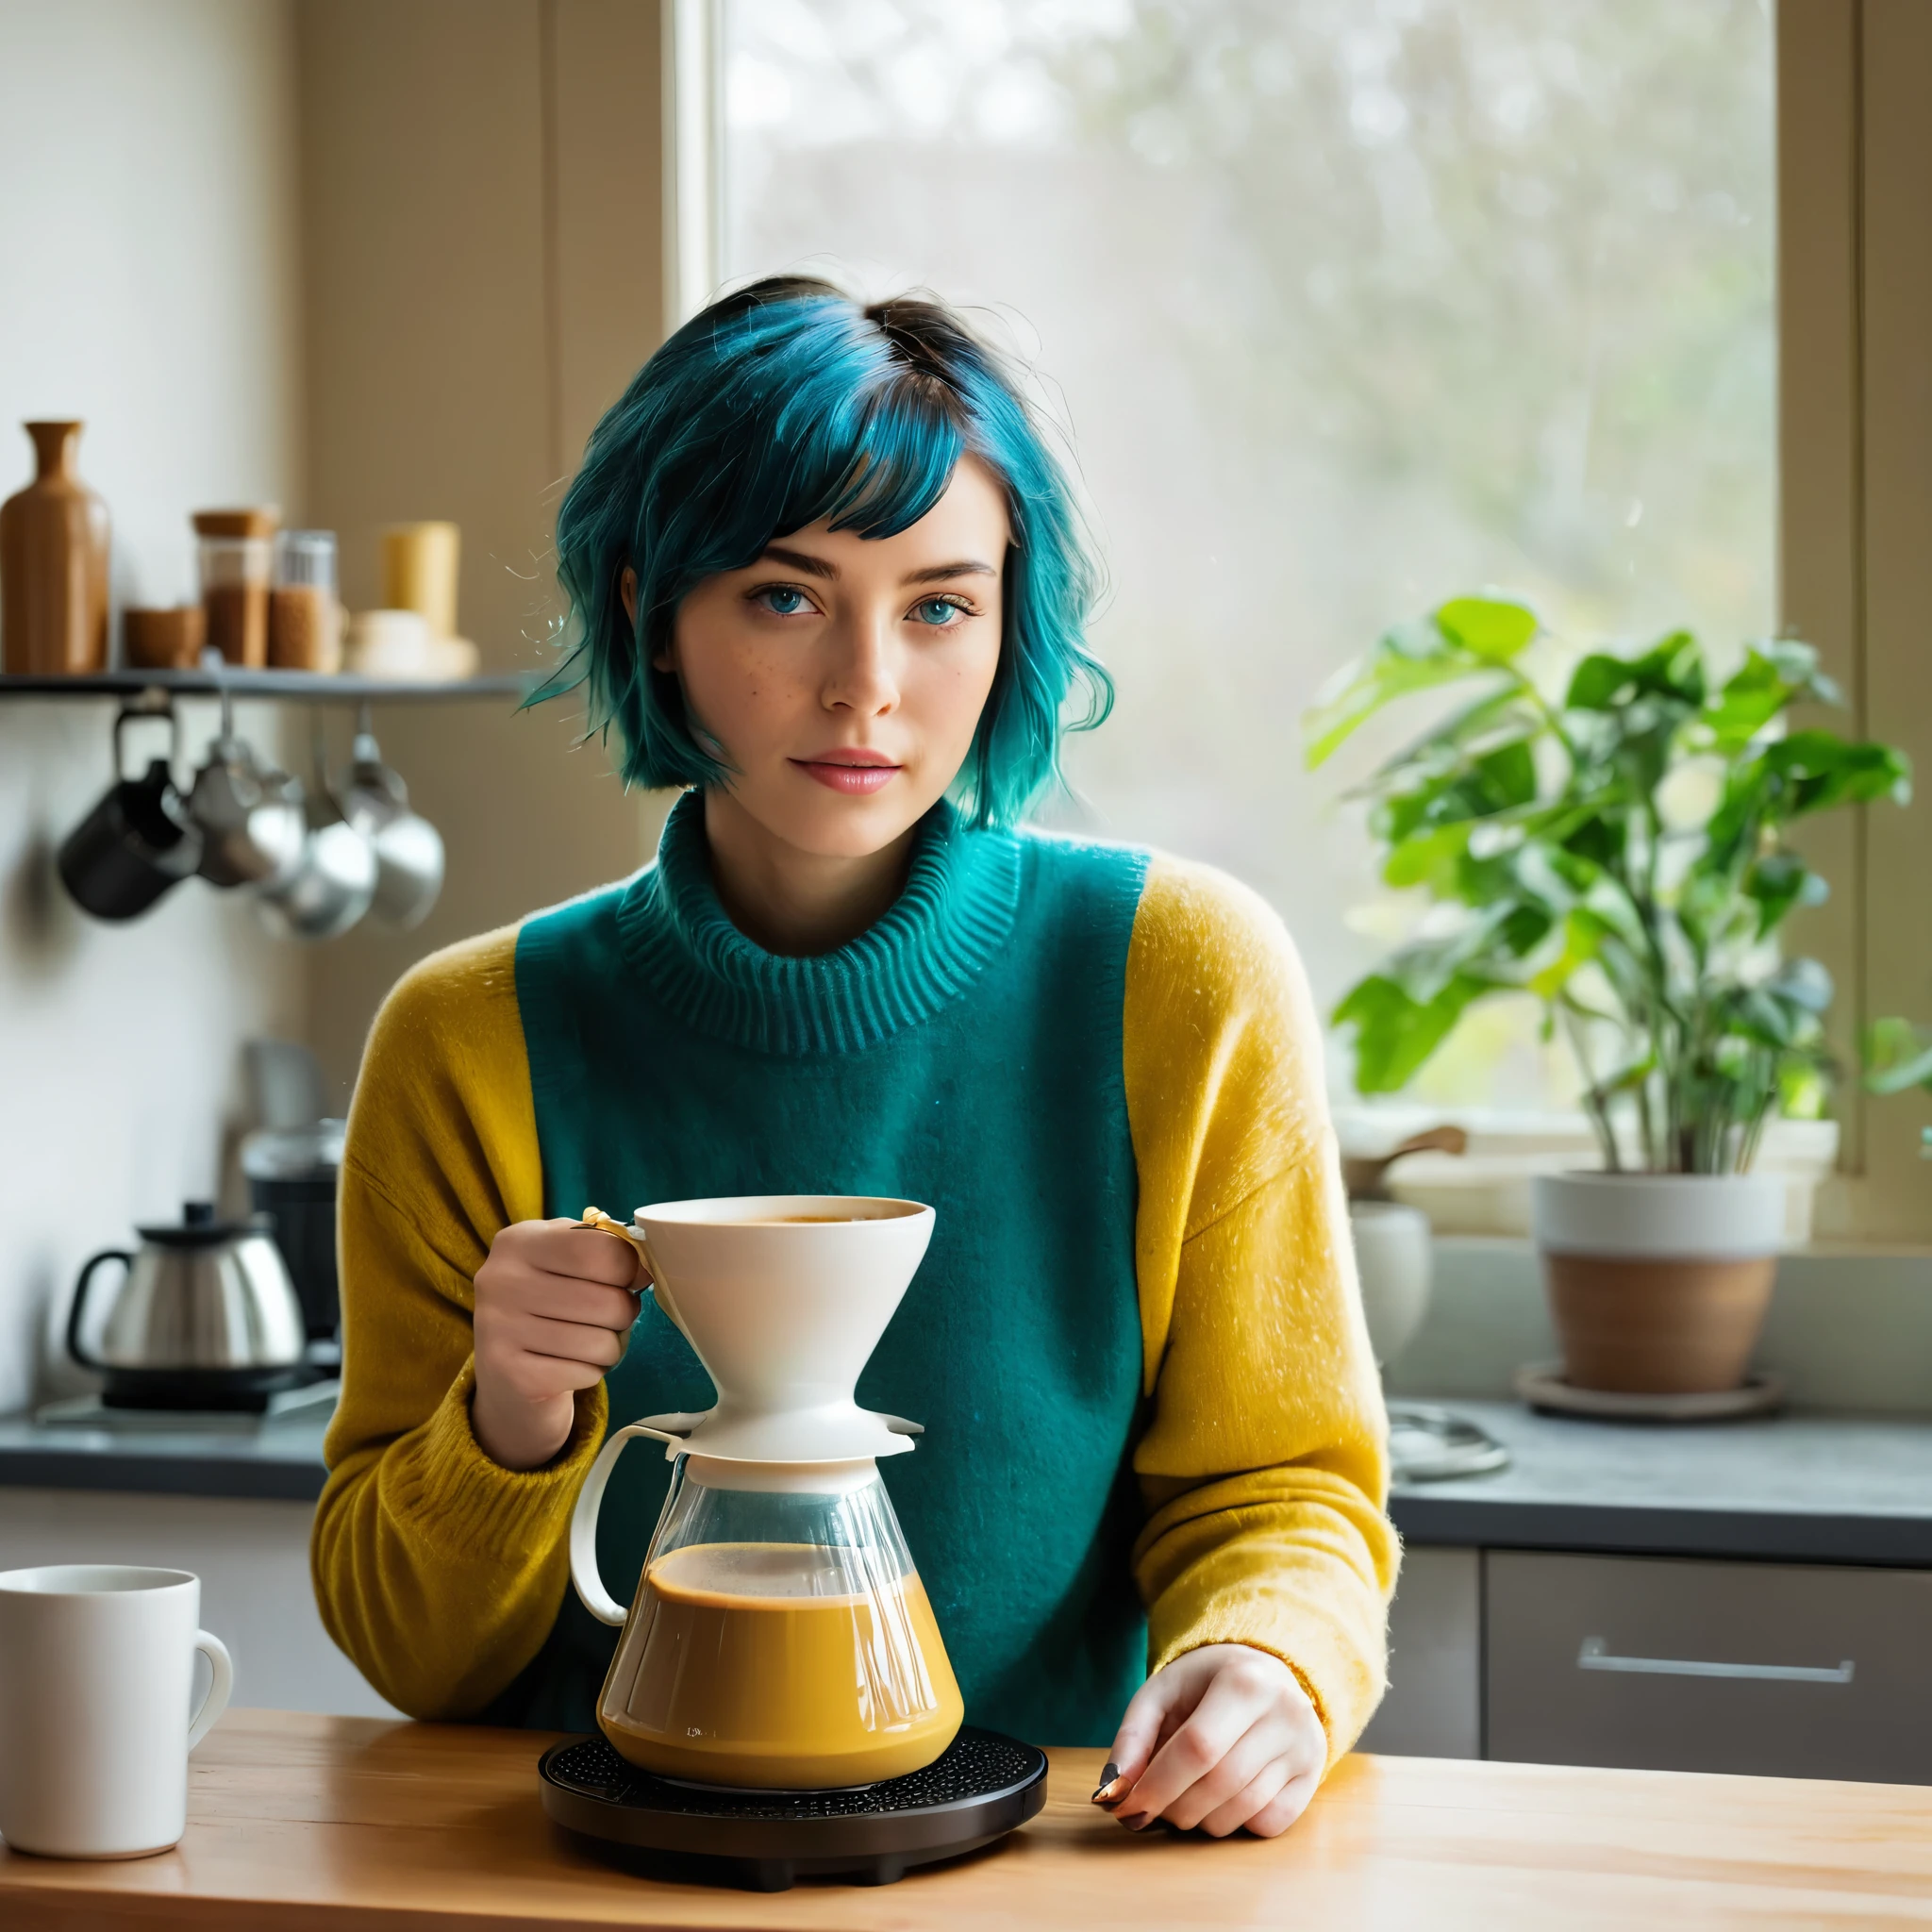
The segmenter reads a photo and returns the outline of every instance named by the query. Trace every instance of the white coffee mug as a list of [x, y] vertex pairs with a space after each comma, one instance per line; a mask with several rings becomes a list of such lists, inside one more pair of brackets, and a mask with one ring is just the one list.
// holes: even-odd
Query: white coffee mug
[[[186, 1822], [187, 1758], [226, 1707], [233, 1683], [232, 1660], [220, 1641], [199, 1627], [200, 1581], [189, 1572], [116, 1565], [66, 1565], [0, 1572], [0, 1837], [14, 1850], [56, 1857], [96, 1858], [136, 1857], [168, 1850], [182, 1838]], [[210, 1689], [190, 1719], [194, 1652], [205, 1654], [211, 1667]]]

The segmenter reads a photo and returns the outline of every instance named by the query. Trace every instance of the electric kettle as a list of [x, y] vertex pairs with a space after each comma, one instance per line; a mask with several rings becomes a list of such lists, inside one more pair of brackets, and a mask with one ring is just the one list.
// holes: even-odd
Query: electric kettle
[[[88, 1259], [75, 1285], [67, 1325], [67, 1351], [78, 1364], [106, 1376], [103, 1402], [113, 1407], [260, 1409], [271, 1394], [307, 1380], [305, 1321], [283, 1258], [264, 1222], [221, 1224], [210, 1202], [189, 1202], [179, 1224], [140, 1226], [140, 1251], [106, 1249]], [[91, 1320], [91, 1287], [98, 1270], [112, 1261], [124, 1268], [103, 1318]], [[82, 1339], [88, 1330], [98, 1338], [92, 1349]]]

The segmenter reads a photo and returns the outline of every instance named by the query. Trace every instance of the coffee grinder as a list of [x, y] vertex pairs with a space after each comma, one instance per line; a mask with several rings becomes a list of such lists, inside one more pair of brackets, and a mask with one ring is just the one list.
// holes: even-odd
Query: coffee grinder
[[[645, 1258], [658, 1305], [691, 1344], [718, 1391], [712, 1410], [650, 1417], [611, 1433], [584, 1482], [570, 1529], [573, 1581], [587, 1609], [623, 1631], [598, 1703], [601, 1738], [559, 1743], [541, 1759], [543, 1805], [558, 1824], [644, 1858], [757, 1890], [783, 1889], [803, 1874], [891, 1883], [910, 1867], [961, 1855], [1009, 1832], [1043, 1807], [1045, 1758], [1034, 1746], [961, 1724], [962, 1702], [937, 1624], [877, 1470], [878, 1457], [910, 1452], [919, 1425], [858, 1407], [855, 1384], [913, 1277], [930, 1239], [934, 1210], [918, 1203], [873, 1197], [761, 1196], [672, 1203], [640, 1209], [629, 1228], [589, 1209], [584, 1221], [632, 1241]], [[616, 1459], [636, 1437], [662, 1443], [673, 1477], [628, 1613], [603, 1588], [594, 1548], [599, 1507]]]

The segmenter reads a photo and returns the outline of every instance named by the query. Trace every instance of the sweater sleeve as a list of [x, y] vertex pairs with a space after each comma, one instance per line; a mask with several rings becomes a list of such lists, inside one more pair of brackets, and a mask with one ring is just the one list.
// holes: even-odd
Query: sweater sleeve
[[1133, 1458], [1150, 1514], [1135, 1548], [1136, 1579], [1150, 1609], [1150, 1670], [1205, 1643], [1243, 1642], [1276, 1655], [1295, 1672], [1324, 1722], [1332, 1763], [1352, 1745], [1385, 1688], [1386, 1610], [1399, 1555], [1387, 1514], [1386, 1416], [1359, 1304], [1336, 1146], [1325, 1106], [1319, 1025], [1300, 962], [1277, 917], [1255, 895], [1211, 869], [1158, 858], [1152, 869], [1129, 944], [1123, 1054], [1130, 1124], [1141, 1187], [1136, 1252], [1151, 1420]]
[[317, 1508], [311, 1545], [312, 1574], [322, 1618], [330, 1634], [384, 1697], [417, 1718], [457, 1718], [481, 1710], [535, 1655], [552, 1625], [567, 1581], [567, 1523], [579, 1484], [603, 1435], [607, 1399], [602, 1383], [579, 1394], [574, 1435], [554, 1462], [533, 1473], [509, 1472], [486, 1456], [471, 1430], [473, 1280], [501, 1226], [542, 1215], [541, 1162], [514, 977], [515, 931], [507, 929], [448, 949], [416, 966], [389, 996], [373, 1028], [350, 1116], [339, 1206], [343, 1349], [342, 1395], [325, 1444], [329, 1475]]

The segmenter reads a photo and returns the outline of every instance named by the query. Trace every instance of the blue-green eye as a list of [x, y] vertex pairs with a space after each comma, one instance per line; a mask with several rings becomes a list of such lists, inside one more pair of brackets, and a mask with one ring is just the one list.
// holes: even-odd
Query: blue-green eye
[[804, 592], [794, 586], [771, 585], [760, 588], [753, 593], [755, 599], [762, 601], [767, 608], [776, 615], [787, 616], [797, 614], [809, 607]]
[[924, 600], [914, 606], [910, 614], [915, 622], [935, 627], [949, 626], [965, 614], [961, 606], [951, 599], [937, 597]]

